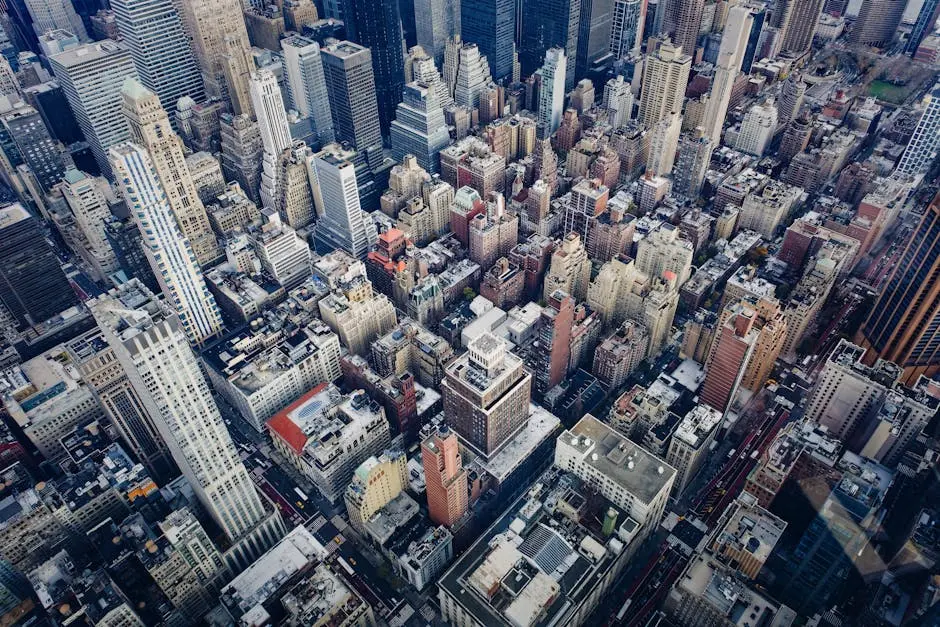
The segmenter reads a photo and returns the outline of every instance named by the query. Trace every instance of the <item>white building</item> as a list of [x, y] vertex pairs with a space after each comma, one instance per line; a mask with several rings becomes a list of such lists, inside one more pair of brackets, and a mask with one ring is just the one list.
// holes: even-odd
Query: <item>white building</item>
[[774, 133], [777, 127], [778, 111], [772, 99], [765, 102], [753, 105], [744, 116], [735, 144], [735, 149], [756, 156], [762, 156], [773, 138]]
[[457, 54], [453, 92], [454, 99], [457, 105], [471, 109], [479, 108], [480, 95], [492, 81], [489, 65], [485, 56], [481, 54], [476, 44], [472, 43], [466, 43], [459, 46]]
[[291, 99], [291, 106], [303, 116], [312, 119], [318, 137], [323, 144], [332, 142], [335, 138], [329, 99], [327, 93], [319, 44], [315, 41], [298, 35], [281, 40], [287, 82]]
[[637, 245], [637, 253], [635, 263], [637, 269], [652, 278], [662, 278], [663, 274], [668, 271], [674, 273], [676, 277], [676, 285], [681, 286], [690, 276], [694, 250], [692, 243], [682, 237], [679, 229], [668, 223], [663, 223], [656, 229], [647, 234]]
[[78, 170], [70, 169], [65, 174], [59, 188], [70, 209], [76, 225], [81, 234], [82, 249], [77, 252], [99, 281], [107, 281], [110, 274], [118, 269], [119, 265], [113, 249], [104, 232], [105, 221], [111, 215], [110, 208], [106, 194], [110, 195], [110, 188], [102, 177], [93, 178]]
[[612, 127], [616, 129], [626, 126], [632, 118], [632, 113], [634, 98], [630, 83], [624, 81], [623, 77], [619, 75], [607, 81], [602, 101], [607, 110], [608, 120]]
[[566, 70], [567, 61], [564, 49], [555, 47], [546, 51], [544, 63], [540, 70], [542, 79], [539, 91], [538, 116], [538, 123], [542, 125], [543, 139], [551, 136], [559, 127], [564, 109]]
[[673, 487], [676, 495], [680, 495], [699, 471], [723, 417], [722, 413], [704, 404], [698, 404], [681, 420], [670, 441], [666, 457], [666, 461], [676, 469], [676, 479]]
[[681, 130], [682, 116], [677, 113], [670, 113], [654, 125], [648, 135], [650, 143], [646, 166], [646, 172], [651, 173], [655, 176], [666, 176], [671, 173], [675, 162]]
[[314, 156], [311, 179], [316, 193], [317, 212], [320, 217], [315, 227], [314, 241], [317, 252], [322, 254], [335, 250], [341, 250], [357, 258], [364, 258], [378, 237], [375, 225], [361, 206], [354, 163], [324, 151]]
[[292, 145], [292, 140], [288, 120], [277, 78], [271, 71], [262, 69], [251, 74], [249, 89], [260, 131], [263, 149], [262, 164], [262, 180], [260, 194], [263, 207], [276, 209], [278, 196], [277, 181], [277, 169], [279, 156]]
[[49, 30], [62, 30], [70, 32], [83, 41], [88, 41], [88, 36], [83, 23], [74, 8], [70, 0], [25, 0], [25, 5], [32, 19], [32, 25], [36, 35], [41, 38]]
[[704, 135], [716, 146], [720, 145], [721, 133], [726, 117], [733, 86], [741, 69], [754, 18], [748, 5], [732, 6], [728, 13], [719, 49], [714, 76], [703, 119]]
[[264, 209], [263, 214], [265, 222], [260, 229], [253, 229], [249, 234], [253, 247], [264, 270], [267, 274], [286, 289], [292, 289], [308, 278], [311, 270], [311, 251], [305, 240], [301, 238], [293, 228], [281, 222], [280, 215], [271, 209]]
[[924, 99], [924, 112], [917, 125], [905, 151], [898, 164], [896, 171], [901, 174], [914, 175], [922, 175], [926, 173], [940, 148], [940, 82], [933, 89]]

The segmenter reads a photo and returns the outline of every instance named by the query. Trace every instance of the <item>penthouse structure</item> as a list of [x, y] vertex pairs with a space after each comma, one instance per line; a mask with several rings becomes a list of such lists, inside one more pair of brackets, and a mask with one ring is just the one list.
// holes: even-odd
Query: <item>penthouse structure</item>
[[344, 396], [334, 384], [321, 384], [273, 416], [267, 424], [274, 446], [301, 472], [310, 478], [326, 499], [335, 502], [341, 497], [356, 468], [369, 457], [378, 454], [388, 446], [390, 440], [388, 423], [383, 408], [360, 390]]

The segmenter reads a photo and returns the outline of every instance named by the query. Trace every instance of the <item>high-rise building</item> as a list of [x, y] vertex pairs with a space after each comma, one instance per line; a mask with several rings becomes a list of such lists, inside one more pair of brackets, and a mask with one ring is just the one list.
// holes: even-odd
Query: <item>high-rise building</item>
[[177, 465], [194, 490], [199, 501], [233, 546], [235, 563], [245, 566], [280, 539], [285, 530], [277, 510], [266, 508], [243, 464], [222, 420], [196, 356], [187, 341], [187, 334], [176, 315], [139, 282], [131, 281], [92, 301], [89, 306], [107, 341], [143, 403], [153, 413], [159, 430]]
[[645, 3], [641, 0], [614, 0], [609, 50], [616, 60], [622, 58], [631, 52], [639, 50], [643, 39], [645, 21], [644, 17]]
[[923, 107], [923, 113], [899, 162], [896, 171], [901, 174], [908, 175], [922, 175], [926, 173], [937, 156], [940, 149], [940, 82], [938, 82], [930, 93], [924, 98]]
[[711, 90], [703, 119], [705, 137], [709, 139], [714, 146], [720, 145], [721, 133], [727, 114], [733, 88], [743, 63], [749, 35], [754, 19], [750, 10], [746, 6], [736, 5], [729, 10], [726, 24], [723, 32]]
[[248, 115], [233, 116], [227, 113], [220, 116], [221, 158], [221, 166], [226, 180], [236, 181], [247, 196], [256, 203], [261, 202], [259, 193], [261, 180], [263, 147], [258, 123]]
[[[23, 102], [17, 102], [8, 110], [0, 113], [0, 123], [14, 144], [19, 156], [34, 176], [44, 192], [50, 191], [61, 179], [67, 167], [69, 159], [67, 154], [58, 142], [51, 137], [43, 118], [37, 110]], [[10, 162], [14, 166], [20, 164]]]
[[32, 19], [32, 26], [36, 35], [41, 37], [50, 30], [63, 30], [73, 34], [82, 41], [88, 41], [88, 36], [83, 23], [70, 0], [22, 0]]
[[463, 467], [456, 434], [445, 424], [435, 429], [428, 429], [421, 446], [422, 460], [425, 476], [429, 516], [435, 523], [449, 527], [454, 525], [466, 512], [468, 507], [468, 485], [467, 470]]
[[398, 2], [389, 2], [382, 0], [345, 0], [345, 22], [348, 38], [369, 49], [374, 76], [374, 95], [377, 101], [380, 127], [383, 135], [387, 134], [391, 123], [394, 118], [396, 105], [400, 102], [405, 81], [404, 68], [404, 46]]
[[131, 143], [125, 143], [111, 148], [112, 164], [119, 176], [121, 190], [128, 208], [134, 216], [143, 237], [143, 243], [148, 260], [166, 298], [175, 307], [181, 326], [190, 342], [199, 346], [222, 332], [222, 322], [219, 310], [203, 279], [202, 273], [189, 241], [182, 232], [150, 155], [146, 149]]
[[454, 73], [453, 92], [453, 99], [457, 105], [470, 109], [479, 109], [481, 96], [492, 81], [489, 66], [486, 57], [482, 55], [478, 45], [471, 43], [463, 43], [456, 49], [457, 55]]
[[410, 154], [415, 156], [419, 165], [427, 172], [434, 174], [440, 172], [440, 163], [439, 152], [450, 143], [450, 136], [445, 123], [443, 109], [438, 99], [438, 94], [426, 84], [415, 82], [405, 85], [402, 102], [397, 107], [396, 119], [392, 122], [390, 133], [393, 154], [397, 161]]
[[591, 271], [591, 262], [580, 236], [576, 232], [568, 233], [552, 253], [549, 268], [544, 278], [543, 297], [546, 301], [557, 289], [569, 294], [579, 300], [583, 300], [587, 295]]
[[517, 13], [516, 0], [461, 0], [462, 6], [460, 18], [460, 33], [463, 40], [477, 45], [489, 63], [494, 80], [508, 82], [512, 80], [515, 57], [515, 37], [517, 22]]
[[678, 285], [682, 284], [689, 278], [694, 254], [692, 243], [682, 238], [679, 229], [668, 223], [663, 223], [659, 228], [649, 233], [638, 243], [635, 264], [637, 269], [651, 277], [661, 277], [666, 272], [674, 273]]
[[904, 369], [903, 381], [912, 382], [921, 374], [931, 376], [940, 370], [940, 273], [940, 194], [927, 209], [917, 228], [913, 232], [896, 267], [881, 292], [868, 318], [859, 332], [858, 343], [869, 350], [868, 358], [871, 362], [875, 356], [894, 362]]
[[576, 78], [576, 69], [575, 65], [578, 47], [581, 5], [580, 0], [522, 0], [522, 13], [525, 17], [522, 21], [519, 57], [524, 75], [529, 75], [535, 72], [542, 63], [547, 52], [554, 47], [562, 47], [564, 54], [561, 59], [564, 64], [565, 74], [564, 90], [569, 90], [574, 86]]
[[361, 207], [354, 164], [350, 161], [340, 159], [331, 154], [321, 152], [314, 156], [312, 169], [315, 186], [318, 191], [317, 198], [318, 213], [320, 217], [315, 227], [314, 240], [317, 249], [321, 254], [333, 250], [342, 250], [356, 258], [364, 258], [377, 237], [376, 228], [370, 217]]
[[757, 341], [757, 331], [753, 327], [754, 321], [753, 310], [746, 309], [728, 316], [717, 332], [713, 342], [711, 354], [706, 364], [706, 373], [700, 395], [703, 402], [719, 411], [723, 412], [733, 403]]
[[82, 242], [86, 244], [77, 252], [99, 281], [106, 282], [110, 274], [118, 270], [118, 262], [113, 249], [105, 234], [105, 224], [110, 215], [110, 206], [105, 194], [111, 194], [107, 182], [102, 178], [95, 178], [75, 169], [70, 169], [65, 174], [59, 188], [72, 214], [75, 225], [82, 234]]
[[193, 0], [181, 3], [183, 17], [202, 75], [207, 95], [231, 102], [234, 115], [252, 115], [248, 84], [249, 75], [253, 66], [249, 56], [250, 44], [242, 10], [242, 4], [236, 0]]
[[325, 82], [323, 63], [319, 44], [314, 40], [297, 35], [281, 40], [285, 70], [291, 98], [291, 104], [302, 116], [312, 119], [317, 136], [323, 145], [335, 141], [330, 103]]
[[372, 456], [365, 460], [355, 469], [350, 483], [344, 492], [344, 499], [351, 526], [362, 533], [366, 533], [365, 524], [386, 505], [399, 496], [407, 486], [407, 460], [403, 452], [389, 450], [377, 457]]
[[126, 120], [120, 113], [122, 104], [120, 92], [126, 78], [137, 78], [137, 72], [132, 58], [125, 46], [110, 40], [75, 47], [53, 56], [49, 61], [67, 99], [71, 109], [102, 173], [109, 175], [111, 171], [107, 152], [110, 147], [130, 138]]
[[330, 44], [321, 49], [325, 80], [329, 99], [336, 141], [349, 143], [363, 157], [372, 161], [371, 152], [381, 152], [382, 138], [375, 87], [376, 79], [373, 70], [371, 50], [347, 40]]
[[673, 39], [676, 45], [682, 48], [683, 52], [691, 57], [695, 57], [698, 46], [698, 39], [705, 2], [704, 0], [682, 0], [670, 2], [675, 12], [674, 34]]
[[0, 305], [9, 313], [20, 328], [41, 323], [79, 302], [60, 266], [57, 256], [45, 237], [40, 222], [32, 216], [18, 203], [0, 208]]
[[[884, 47], [891, 43], [895, 37], [906, 7], [908, 3], [906, 0], [863, 0], [855, 23], [850, 34], [850, 41], [855, 44], [879, 48]], [[795, 1], [797, 5], [802, 4]]]
[[777, 109], [772, 99], [766, 102], [753, 105], [744, 116], [735, 144], [735, 148], [740, 151], [757, 156], [762, 156], [773, 138], [774, 133], [777, 127], [778, 117]]
[[673, 169], [681, 130], [682, 117], [677, 113], [671, 113], [654, 124], [648, 133], [649, 141], [649, 152], [646, 161], [646, 172], [658, 177], [670, 175]]
[[538, 333], [539, 348], [537, 355], [538, 369], [535, 374], [534, 386], [537, 393], [543, 395], [567, 378], [569, 361], [571, 353], [571, 339], [574, 320], [576, 302], [570, 295], [559, 290], [551, 294], [541, 312], [541, 321]]
[[471, 341], [467, 353], [458, 357], [448, 365], [442, 387], [445, 418], [450, 426], [473, 451], [487, 458], [494, 456], [527, 424], [531, 394], [532, 375], [524, 367], [522, 359], [508, 351], [504, 341], [487, 332]]
[[825, 0], [787, 0], [779, 9], [787, 12], [787, 18], [783, 28], [783, 33], [781, 50], [794, 57], [798, 57], [810, 50]]
[[169, 205], [182, 233], [189, 241], [199, 265], [210, 265], [221, 257], [222, 253], [209, 222], [207, 214], [198, 194], [186, 161], [182, 140], [173, 132], [167, 115], [157, 95], [132, 79], [128, 79], [122, 88], [123, 112], [129, 127], [132, 141], [148, 151], [152, 163]]
[[542, 133], [542, 139], [550, 137], [558, 128], [561, 122], [564, 105], [567, 61], [564, 48], [553, 47], [545, 52], [544, 63], [540, 69], [542, 81], [539, 91], [538, 120]]
[[671, 113], [681, 113], [692, 60], [681, 47], [674, 45], [667, 38], [655, 54], [647, 56], [644, 66], [638, 116], [638, 121], [648, 128]]
[[940, 19], [940, 0], [924, 0], [917, 18], [905, 46], [904, 53], [914, 57], [918, 49], [925, 38], [933, 32], [937, 21]]
[[700, 132], [692, 135], [682, 134], [679, 142], [674, 173], [672, 193], [694, 201], [701, 193], [714, 145], [709, 138]]
[[630, 83], [625, 81], [622, 76], [618, 76], [607, 81], [604, 92], [603, 103], [608, 115], [608, 121], [614, 129], [623, 128], [632, 118], [632, 113], [634, 98]]
[[263, 69], [252, 73], [249, 85], [250, 95], [258, 124], [263, 148], [262, 163], [262, 181], [260, 194], [264, 208], [276, 208], [278, 196], [277, 185], [277, 166], [280, 155], [291, 146], [292, 140], [286, 112], [277, 79], [272, 72]]
[[579, 32], [575, 73], [577, 77], [583, 77], [598, 62], [608, 57], [612, 32], [613, 8], [613, 0], [586, 0], [581, 3]]
[[461, 0], [414, 0], [414, 7], [417, 44], [423, 48], [434, 59], [437, 64], [442, 64], [444, 60], [445, 45], [448, 39], [461, 33]]
[[785, 81], [781, 90], [779, 101], [777, 103], [779, 125], [787, 125], [799, 115], [803, 102], [807, 86], [799, 72], [793, 72]]
[[180, 98], [187, 96], [198, 102], [204, 101], [204, 90], [201, 76], [182, 22], [181, 17], [173, 0], [150, 0], [143, 2], [131, 0], [115, 0], [111, 5], [121, 37], [130, 52], [142, 84], [157, 94], [164, 109], [173, 110]]

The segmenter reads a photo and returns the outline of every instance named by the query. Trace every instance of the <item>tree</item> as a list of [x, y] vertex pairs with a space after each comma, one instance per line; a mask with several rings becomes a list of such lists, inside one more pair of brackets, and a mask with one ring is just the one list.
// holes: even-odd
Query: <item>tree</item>
[[471, 302], [473, 301], [477, 294], [471, 287], [467, 287], [463, 289], [463, 294], [466, 301]]

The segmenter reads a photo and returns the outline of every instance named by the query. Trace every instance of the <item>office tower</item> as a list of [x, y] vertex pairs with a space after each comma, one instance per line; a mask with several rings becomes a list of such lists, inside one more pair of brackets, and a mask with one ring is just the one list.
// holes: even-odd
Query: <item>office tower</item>
[[278, 197], [277, 180], [277, 163], [280, 156], [292, 143], [288, 121], [277, 79], [271, 71], [260, 70], [251, 74], [249, 89], [261, 136], [263, 150], [262, 157], [262, 181], [260, 195], [264, 208], [275, 208]]
[[133, 59], [138, 74], [143, 85], [157, 94], [165, 111], [173, 110], [181, 97], [187, 96], [198, 102], [204, 101], [204, 90], [201, 76], [179, 13], [173, 0], [116, 0], [111, 3], [120, 34]]
[[646, 172], [651, 173], [655, 176], [666, 176], [671, 174], [675, 160], [681, 129], [682, 116], [677, 113], [671, 113], [656, 123], [649, 131], [649, 154], [646, 161]]
[[714, 146], [708, 137], [701, 134], [701, 128], [695, 134], [681, 134], [674, 172], [672, 194], [691, 200], [696, 200], [701, 192]]
[[907, 5], [907, 0], [863, 0], [856, 21], [850, 34], [850, 41], [854, 44], [880, 48], [885, 47], [893, 41]]
[[528, 422], [532, 377], [519, 357], [508, 351], [505, 341], [487, 332], [470, 341], [468, 352], [458, 357], [448, 365], [442, 387], [444, 414], [449, 426], [454, 429], [468, 447], [485, 458], [491, 458], [503, 448]]
[[453, 98], [451, 90], [438, 71], [437, 66], [433, 58], [429, 56], [422, 49], [418, 48], [413, 56], [412, 63], [412, 80], [418, 82], [424, 83], [435, 92], [438, 98], [438, 102], [443, 108], [453, 104]]
[[576, 77], [575, 65], [578, 46], [581, 2], [577, 0], [522, 0], [522, 11], [523, 15], [519, 57], [524, 75], [530, 75], [536, 71], [551, 48], [560, 47], [564, 52], [562, 59], [564, 63], [565, 75], [564, 91], [570, 90], [574, 86]]
[[550, 295], [540, 314], [541, 319], [538, 334], [538, 351], [536, 357], [537, 368], [535, 373], [534, 386], [538, 395], [543, 395], [566, 379], [568, 372], [568, 366], [571, 354], [571, 339], [574, 322], [576, 301], [569, 295], [559, 290]]
[[63, 30], [73, 34], [83, 41], [88, 41], [88, 36], [82, 21], [76, 12], [70, 0], [25, 0], [25, 4], [32, 19], [32, 26], [37, 36], [41, 37], [50, 30]]
[[41, 323], [79, 302], [59, 264], [57, 256], [45, 237], [40, 222], [32, 216], [18, 203], [0, 208], [0, 304], [13, 318], [18, 327], [22, 328]]
[[105, 40], [70, 49], [52, 57], [49, 61], [66, 97], [99, 168], [107, 177], [111, 172], [107, 151], [112, 146], [128, 139], [129, 133], [126, 120], [121, 114], [122, 100], [120, 92], [126, 78], [137, 78], [137, 73], [131, 56], [124, 45], [110, 40]]
[[783, 33], [781, 50], [793, 57], [799, 57], [811, 49], [819, 18], [823, 8], [824, 0], [789, 0], [786, 4], [787, 19], [783, 27]]
[[61, 179], [70, 160], [57, 141], [51, 137], [42, 117], [33, 107], [18, 101], [12, 108], [0, 114], [0, 122], [14, 144], [19, 156], [35, 177], [44, 192], [50, 191]]
[[919, 224], [906, 244], [900, 260], [881, 292], [858, 336], [858, 343], [868, 349], [868, 360], [872, 361], [874, 356], [894, 362], [904, 369], [904, 383], [911, 383], [921, 374], [931, 376], [940, 370], [940, 270], [940, 194], [927, 209]]
[[778, 123], [777, 109], [773, 101], [768, 101], [753, 105], [744, 116], [735, 144], [735, 148], [740, 151], [757, 156], [762, 156], [772, 140]]
[[183, 235], [189, 242], [199, 265], [208, 265], [221, 257], [222, 253], [209, 223], [207, 215], [194, 184], [185, 159], [182, 140], [173, 132], [167, 115], [155, 93], [148, 90], [135, 80], [128, 79], [122, 89], [124, 117], [130, 129], [130, 139], [149, 153], [149, 157], [165, 196], [165, 200], [173, 213]]
[[919, 13], [906, 44], [904, 52], [913, 58], [924, 39], [934, 31], [935, 25], [940, 17], [940, 0], [924, 0]]
[[806, 90], [806, 84], [802, 79], [800, 72], [794, 72], [787, 77], [782, 87], [779, 101], [777, 102], [778, 120], [778, 125], [787, 125], [798, 116], [803, 103], [804, 97]]
[[673, 38], [675, 44], [691, 57], [695, 58], [702, 16], [705, 4], [704, 0], [673, 0], [669, 3], [674, 7], [675, 15], [674, 33]]
[[221, 164], [226, 180], [238, 182], [242, 190], [256, 203], [260, 203], [260, 189], [263, 148], [258, 124], [247, 115], [233, 116], [227, 113], [220, 116], [221, 156]]
[[448, 39], [461, 33], [461, 0], [415, 0], [414, 8], [417, 42], [438, 64], [443, 64], [445, 47]]
[[472, 43], [460, 44], [457, 50], [456, 65], [454, 73], [453, 96], [456, 105], [470, 109], [479, 109], [481, 95], [492, 81], [489, 67], [486, 57], [481, 55], [479, 47]]
[[86, 245], [77, 252], [99, 281], [106, 282], [110, 274], [118, 270], [119, 266], [115, 253], [105, 234], [105, 224], [110, 215], [110, 209], [106, 194], [110, 193], [107, 182], [102, 178], [93, 178], [78, 170], [70, 169], [65, 174], [59, 188], [71, 212], [75, 225], [81, 233], [81, 239]]
[[248, 77], [253, 65], [249, 58], [250, 44], [242, 12], [242, 4], [236, 0], [194, 0], [181, 3], [184, 26], [188, 32], [203, 79], [207, 96], [219, 98], [224, 102], [230, 102], [235, 115], [252, 115], [248, 84]]
[[451, 142], [444, 120], [443, 110], [437, 99], [437, 94], [423, 83], [414, 82], [406, 85], [402, 102], [398, 105], [396, 118], [392, 123], [390, 131], [393, 156], [399, 161], [409, 154], [414, 155], [420, 167], [431, 174], [439, 172], [440, 168], [439, 152]]
[[380, 123], [371, 53], [369, 49], [348, 41], [331, 43], [320, 50], [336, 141], [348, 143], [362, 155], [371, 160], [368, 154], [380, 152], [382, 143]]
[[379, 121], [382, 134], [386, 135], [394, 117], [396, 105], [400, 102], [405, 81], [404, 70], [404, 45], [402, 37], [401, 20], [398, 3], [381, 0], [345, 0], [346, 14], [344, 18], [348, 37], [362, 46], [369, 49], [374, 76], [374, 95], [377, 101]]
[[720, 145], [722, 128], [725, 122], [734, 84], [741, 69], [748, 41], [748, 36], [754, 20], [751, 11], [746, 6], [736, 5], [729, 10], [727, 22], [722, 37], [712, 85], [703, 119], [704, 135], [716, 147]]
[[926, 95], [922, 103], [923, 113], [899, 162], [896, 171], [901, 174], [910, 175], [922, 175], [926, 174], [940, 149], [940, 82], [938, 82], [930, 93]]
[[296, 109], [302, 116], [313, 120], [314, 128], [322, 145], [335, 141], [330, 104], [325, 81], [322, 58], [319, 44], [311, 39], [297, 35], [281, 40], [286, 77], [290, 90], [292, 108]]
[[[199, 361], [187, 341], [189, 334], [167, 304], [159, 300], [137, 281], [131, 281], [90, 302], [90, 308], [105, 338], [124, 370], [134, 390], [154, 417], [158, 428], [177, 465], [207, 512], [242, 559], [237, 561], [245, 566], [278, 540], [284, 534], [284, 526], [277, 511], [267, 511], [246, 470], [231, 439], [201, 371]], [[137, 156], [125, 145], [112, 150], [112, 154], [126, 161]], [[172, 220], [167, 210], [163, 219]], [[142, 162], [134, 167], [146, 167]]]
[[667, 38], [655, 54], [647, 56], [643, 74], [639, 106], [638, 121], [648, 128], [671, 113], [681, 113], [692, 60], [680, 47], [673, 45]]
[[643, 39], [644, 29], [644, 0], [614, 0], [609, 50], [617, 61], [632, 52], [639, 50]]
[[757, 341], [757, 330], [753, 328], [754, 319], [752, 310], [746, 309], [739, 311], [732, 306], [732, 311], [717, 331], [710, 357], [706, 364], [706, 373], [700, 395], [703, 402], [721, 412], [725, 412], [733, 403]]
[[190, 242], [184, 235], [174, 214], [164, 187], [161, 183], [152, 159], [145, 148], [126, 142], [111, 149], [112, 163], [120, 179], [122, 194], [140, 229], [147, 258], [165, 296], [174, 306], [186, 335], [193, 344], [201, 345], [222, 331], [222, 323], [219, 310], [205, 283]]
[[581, 238], [583, 242], [588, 242], [590, 229], [596, 218], [601, 215], [607, 210], [610, 190], [597, 179], [583, 179], [572, 188], [570, 200], [565, 210], [562, 231], [566, 233], [576, 232]]
[[613, 0], [584, 0], [581, 4], [576, 66], [575, 72], [577, 77], [584, 77], [595, 63], [608, 55], [612, 34]]
[[461, 38], [466, 42], [476, 44], [480, 49], [481, 54], [488, 60], [494, 80], [506, 82], [512, 79], [515, 50], [515, 35], [517, 23], [516, 0], [461, 0], [460, 31]]
[[317, 251], [322, 254], [334, 250], [341, 250], [356, 258], [364, 258], [377, 238], [376, 228], [368, 213], [361, 209], [354, 163], [338, 158], [332, 154], [321, 152], [314, 156], [312, 169], [315, 188], [319, 190], [317, 202], [319, 218], [314, 231], [314, 240]]
[[623, 128], [632, 118], [632, 111], [634, 99], [630, 83], [625, 81], [622, 76], [618, 76], [609, 80], [606, 84], [603, 97], [603, 106], [607, 111], [608, 121], [614, 129]]
[[425, 476], [429, 516], [434, 523], [449, 527], [454, 525], [466, 512], [468, 507], [468, 484], [467, 471], [463, 466], [457, 436], [445, 423], [434, 429], [429, 429], [421, 445], [422, 460]]
[[538, 120], [542, 133], [541, 139], [547, 139], [557, 130], [561, 122], [565, 96], [565, 80], [567, 63], [564, 48], [553, 47], [545, 52], [545, 60], [540, 70], [542, 81], [539, 91]]

